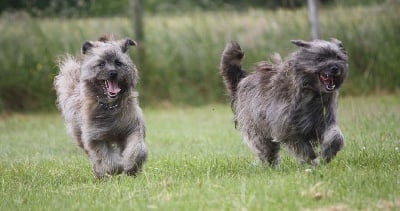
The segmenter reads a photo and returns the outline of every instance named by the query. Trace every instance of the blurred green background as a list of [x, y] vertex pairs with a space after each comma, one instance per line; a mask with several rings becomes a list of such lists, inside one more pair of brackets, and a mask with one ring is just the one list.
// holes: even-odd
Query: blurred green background
[[[236, 39], [246, 51], [245, 68], [250, 69], [254, 63], [267, 59], [270, 54], [277, 51], [284, 57], [296, 48], [289, 42], [292, 38], [309, 40], [311, 36], [306, 1], [301, 0], [148, 0], [143, 2], [144, 14], [144, 39], [140, 44], [145, 51], [145, 59], [138, 61], [138, 50], [134, 48], [130, 50], [134, 62], [138, 64], [141, 78], [139, 88], [141, 104], [145, 106], [196, 105], [228, 102], [218, 69], [220, 55], [227, 41]], [[55, 110], [55, 94], [52, 83], [54, 77], [57, 73], [56, 58], [65, 53], [78, 54], [82, 43], [86, 40], [96, 40], [100, 35], [112, 33], [121, 38], [128, 37], [135, 39], [133, 13], [130, 0], [111, 1], [107, 0], [1, 0], [0, 6], [0, 111], [40, 111]], [[321, 38], [326, 39], [333, 37], [342, 40], [349, 53], [350, 75], [341, 91], [342, 95], [368, 95], [398, 92], [400, 87], [400, 0], [321, 0], [319, 11]]]

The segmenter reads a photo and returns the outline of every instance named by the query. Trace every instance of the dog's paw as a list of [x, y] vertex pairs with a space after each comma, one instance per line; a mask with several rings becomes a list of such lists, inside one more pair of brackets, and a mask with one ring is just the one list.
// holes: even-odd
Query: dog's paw
[[315, 166], [319, 166], [320, 164], [320, 160], [318, 158], [314, 158], [316, 159], [311, 160], [311, 164]]
[[336, 155], [344, 146], [344, 137], [340, 130], [338, 126], [332, 126], [325, 132], [323, 137], [324, 139], [322, 145], [322, 150], [321, 154], [323, 159], [327, 162], [330, 162]]

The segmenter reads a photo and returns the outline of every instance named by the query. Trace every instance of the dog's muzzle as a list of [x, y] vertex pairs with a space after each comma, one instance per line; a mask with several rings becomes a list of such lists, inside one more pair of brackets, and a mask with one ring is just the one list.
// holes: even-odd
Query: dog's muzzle
[[319, 73], [319, 78], [321, 82], [324, 86], [327, 91], [332, 91], [336, 88], [337, 88], [340, 82], [339, 81], [340, 76], [341, 74], [341, 70], [339, 66], [337, 65], [331, 65], [328, 71], [323, 71]]
[[117, 96], [120, 93], [121, 89], [117, 80], [115, 79], [111, 80], [111, 79], [109, 80], [105, 80], [105, 85], [106, 93], [109, 97], [113, 98]]
[[106, 94], [112, 98], [116, 97], [120, 92], [121, 90], [120, 85], [117, 78], [118, 74], [117, 71], [113, 70], [112, 69], [109, 73], [109, 76], [107, 80], [104, 80], [105, 95]]

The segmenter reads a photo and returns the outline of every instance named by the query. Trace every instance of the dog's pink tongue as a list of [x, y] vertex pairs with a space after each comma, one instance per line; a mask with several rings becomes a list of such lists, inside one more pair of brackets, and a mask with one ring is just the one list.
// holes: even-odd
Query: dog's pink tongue
[[328, 81], [328, 83], [330, 86], [334, 86], [335, 84], [333, 77], [330, 77]]
[[323, 82], [328, 85], [332, 86], [334, 85], [334, 81], [333, 77], [326, 75], [321, 75], [320, 77]]
[[107, 91], [112, 94], [118, 94], [121, 90], [119, 86], [117, 81], [115, 80], [108, 80], [106, 81], [107, 85]]

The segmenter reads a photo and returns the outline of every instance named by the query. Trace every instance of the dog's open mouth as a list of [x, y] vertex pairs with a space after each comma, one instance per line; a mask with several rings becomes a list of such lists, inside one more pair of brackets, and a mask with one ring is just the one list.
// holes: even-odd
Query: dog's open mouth
[[322, 82], [325, 87], [326, 90], [329, 91], [333, 91], [335, 88], [336, 87], [335, 82], [335, 77], [326, 73], [320, 73], [319, 77], [321, 82]]
[[120, 93], [121, 89], [119, 86], [119, 84], [117, 80], [105, 80], [105, 85], [106, 93], [109, 97], [113, 98], [117, 96]]

